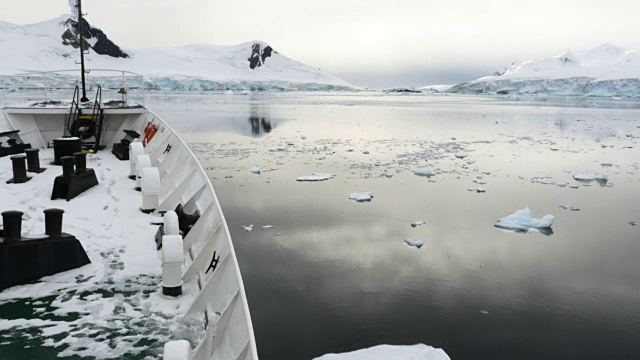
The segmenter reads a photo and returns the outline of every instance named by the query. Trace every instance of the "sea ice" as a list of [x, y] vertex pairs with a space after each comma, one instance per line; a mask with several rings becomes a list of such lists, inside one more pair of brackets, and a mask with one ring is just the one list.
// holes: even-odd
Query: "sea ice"
[[540, 219], [536, 219], [532, 217], [530, 209], [527, 206], [526, 208], [518, 210], [511, 214], [498, 220], [494, 225], [496, 227], [510, 230], [521, 231], [527, 231], [531, 229], [549, 229], [552, 225], [555, 217], [549, 214], [544, 216]]
[[273, 225], [263, 225], [262, 228], [269, 229], [269, 228], [273, 228]]
[[462, 150], [459, 150], [453, 155], [457, 158], [462, 159], [470, 155], [466, 152]]
[[371, 192], [356, 192], [350, 194], [349, 198], [358, 202], [367, 202], [371, 201], [373, 197], [373, 193]]
[[262, 168], [257, 166], [250, 169], [251, 174], [252, 173], [257, 174], [261, 174], [262, 170]]
[[311, 175], [297, 177], [297, 181], [323, 181], [331, 179], [335, 176], [334, 175], [325, 173], [314, 173]]
[[424, 241], [423, 240], [407, 238], [403, 241], [410, 246], [411, 246], [415, 247], [419, 249], [420, 248], [424, 245]]
[[414, 174], [418, 176], [423, 176], [430, 177], [436, 175], [436, 174], [434, 171], [426, 169], [421, 169], [414, 171]]
[[411, 226], [415, 228], [416, 227], [424, 225], [427, 222], [423, 221], [416, 221], [412, 223], [411, 222]]
[[346, 353], [336, 354], [327, 354], [313, 360], [387, 360], [391, 359], [396, 360], [451, 360], [444, 350], [421, 344], [415, 345], [380, 345], [369, 348]]
[[245, 226], [243, 224], [242, 228], [246, 231], [248, 232], [252, 231], [253, 227], [253, 224], [249, 224], [251, 225]]
[[581, 209], [569, 203], [566, 204], [560, 206], [560, 207], [565, 210], [578, 211]]
[[600, 173], [593, 173], [585, 171], [577, 171], [573, 173], [573, 177], [575, 180], [586, 181], [591, 181], [595, 180], [604, 181], [606, 182], [608, 180], [608, 176], [606, 174]]

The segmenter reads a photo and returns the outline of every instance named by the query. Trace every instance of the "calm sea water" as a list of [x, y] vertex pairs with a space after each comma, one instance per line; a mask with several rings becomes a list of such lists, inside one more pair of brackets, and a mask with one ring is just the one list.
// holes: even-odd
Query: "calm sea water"
[[[307, 359], [327, 353], [349, 351], [381, 344], [426, 344], [444, 349], [452, 359], [636, 359], [640, 350], [640, 226], [631, 225], [640, 220], [640, 103], [633, 100], [578, 98], [498, 98], [434, 96], [323, 94], [257, 94], [250, 96], [213, 95], [153, 98], [147, 102], [177, 129], [194, 150], [211, 177], [229, 225], [245, 283], [261, 359]], [[536, 218], [548, 214], [556, 215], [552, 234], [505, 232], [492, 226], [497, 219], [528, 206]], [[607, 173], [609, 180], [606, 184], [576, 182], [571, 173], [580, 170]], [[316, 172], [333, 174], [336, 178], [318, 183], [297, 182], [296, 177]], [[350, 192], [373, 191], [373, 201], [360, 204], [349, 199]], [[406, 246], [405, 238], [422, 239], [426, 244], [419, 249]], [[438, 174], [428, 179], [413, 174], [418, 169], [432, 169]], [[569, 202], [581, 210], [572, 212], [559, 207]], [[459, 160], [453, 154], [460, 149], [471, 154]], [[249, 172], [256, 165], [266, 170], [259, 175]], [[413, 228], [411, 222], [425, 220], [425, 225]], [[254, 225], [252, 232], [243, 231], [242, 225]], [[485, 194], [469, 190], [484, 187]]]

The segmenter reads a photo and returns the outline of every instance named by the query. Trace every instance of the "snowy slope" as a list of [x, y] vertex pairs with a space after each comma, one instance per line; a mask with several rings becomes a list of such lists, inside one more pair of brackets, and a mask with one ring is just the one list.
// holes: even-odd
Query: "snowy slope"
[[629, 50], [609, 44], [605, 44], [592, 49], [574, 52], [568, 51], [562, 54], [548, 58], [515, 63], [501, 72], [466, 83], [459, 84], [451, 88], [448, 92], [467, 93], [512, 94], [547, 94], [570, 95], [619, 96], [640, 97], [640, 52], [633, 50]]
[[[356, 87], [330, 74], [288, 58], [274, 50], [267, 43], [256, 41], [230, 46], [197, 45], [152, 49], [124, 49], [122, 57], [115, 57], [114, 49], [121, 50], [118, 46], [107, 40], [94, 36], [87, 39], [90, 54], [86, 56], [87, 68], [127, 70], [145, 75], [151, 83], [165, 89], [195, 90], [208, 89], [356, 89]], [[0, 74], [13, 74], [30, 71], [73, 69], [78, 68], [79, 50], [71, 46], [80, 44], [76, 38], [69, 40], [78, 32], [69, 20], [70, 14], [55, 19], [30, 25], [16, 25], [0, 21]], [[92, 27], [84, 33], [103, 33], [99, 29]], [[96, 50], [106, 54], [97, 54]]]

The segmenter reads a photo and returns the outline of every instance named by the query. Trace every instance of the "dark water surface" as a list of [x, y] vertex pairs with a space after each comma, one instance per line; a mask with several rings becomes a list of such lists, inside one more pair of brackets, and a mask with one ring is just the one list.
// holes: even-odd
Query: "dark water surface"
[[[194, 150], [211, 177], [231, 231], [246, 288], [261, 359], [309, 359], [326, 353], [350, 351], [380, 344], [426, 344], [444, 349], [452, 359], [638, 359], [640, 348], [640, 229], [629, 222], [640, 221], [640, 109], [634, 100], [525, 98], [515, 102], [497, 98], [304, 94], [259, 94], [250, 96], [155, 97], [147, 104], [175, 127]], [[526, 206], [539, 218], [546, 214], [556, 215], [552, 235], [505, 232], [492, 226], [496, 220]], [[607, 185], [575, 182], [571, 172], [579, 170], [607, 173]], [[297, 177], [315, 172], [335, 174], [334, 179], [316, 183], [296, 182]], [[373, 191], [374, 197], [371, 203], [357, 203], [348, 199], [350, 192]], [[406, 238], [422, 239], [426, 244], [418, 250], [404, 244]], [[438, 173], [429, 179], [412, 174], [417, 169], [432, 169]], [[533, 177], [547, 177], [563, 186], [531, 182]], [[258, 175], [249, 172], [255, 165], [270, 170]], [[452, 154], [461, 149], [471, 154], [462, 160]], [[581, 211], [564, 210], [558, 206], [570, 203]], [[411, 222], [424, 219], [425, 225], [413, 228]], [[253, 231], [245, 232], [241, 225], [254, 224]], [[469, 192], [481, 185], [487, 193]]]

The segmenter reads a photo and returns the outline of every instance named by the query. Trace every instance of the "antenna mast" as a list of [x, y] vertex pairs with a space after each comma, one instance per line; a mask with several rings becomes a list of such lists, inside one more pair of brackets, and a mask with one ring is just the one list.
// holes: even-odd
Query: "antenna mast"
[[81, 102], [85, 102], [89, 101], [86, 95], [85, 73], [84, 52], [84, 48], [83, 25], [83, 16], [82, 11], [81, 0], [77, 0], [78, 12], [78, 22], [80, 43], [81, 61], [81, 69], [82, 91], [82, 95]]

